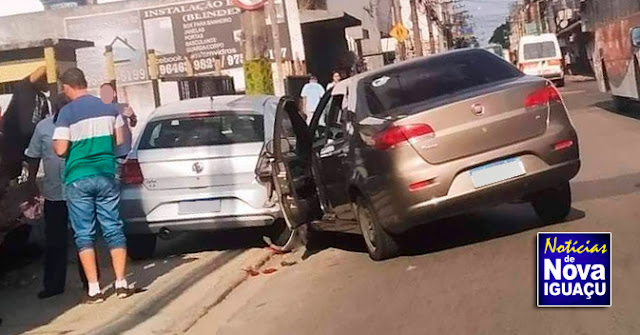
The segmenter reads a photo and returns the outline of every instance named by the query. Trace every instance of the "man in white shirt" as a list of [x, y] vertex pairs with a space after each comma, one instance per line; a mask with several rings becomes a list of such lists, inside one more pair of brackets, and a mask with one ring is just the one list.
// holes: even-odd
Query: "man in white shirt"
[[309, 83], [305, 84], [303, 88], [301, 93], [303, 110], [306, 118], [307, 124], [310, 124], [314, 113], [321, 99], [325, 92], [324, 88], [319, 84], [317, 79], [315, 76], [311, 75]]

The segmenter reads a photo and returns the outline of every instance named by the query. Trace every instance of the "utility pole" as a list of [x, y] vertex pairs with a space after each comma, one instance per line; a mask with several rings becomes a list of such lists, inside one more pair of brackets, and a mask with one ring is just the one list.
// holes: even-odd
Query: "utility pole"
[[[107, 78], [109, 82], [112, 86], [115, 92], [117, 92], [117, 76], [115, 68], [114, 56], [113, 52], [113, 48], [110, 44], [105, 47], [105, 52], [104, 54], [105, 58]], [[117, 101], [117, 94], [115, 103]]]
[[271, 61], [268, 56], [268, 42], [265, 9], [263, 5], [262, 7], [250, 10], [242, 10], [241, 14], [244, 48], [244, 69], [246, 90], [246, 94], [251, 95], [267, 94], [270, 95], [274, 93], [273, 80]]
[[419, 23], [417, 9], [417, 0], [410, 0], [411, 13], [411, 17], [413, 29], [414, 45], [414, 57], [420, 57], [424, 56], [423, 50], [422, 43], [421, 33]]
[[[402, 17], [400, 4], [400, 0], [392, 0], [392, 1], [394, 16], [395, 25], [400, 24], [402, 24]], [[402, 42], [398, 41], [397, 44], [397, 52], [400, 60], [402, 61], [406, 60], [406, 46], [404, 41]]]
[[427, 0], [426, 2], [425, 0], [426, 17], [428, 29], [428, 36], [429, 40], [430, 54], [435, 54], [435, 44], [433, 32], [431, 13], [431, 7], [430, 0]]
[[159, 86], [159, 81], [158, 62], [156, 53], [154, 49], [149, 49], [147, 57], [148, 61], [149, 69], [149, 76], [151, 80], [155, 107], [159, 107], [161, 104]]
[[274, 58], [276, 66], [276, 80], [277, 86], [275, 89], [277, 95], [284, 95], [284, 82], [282, 66], [282, 50], [279, 32], [279, 28], [277, 16], [277, 11], [276, 7], [275, 0], [270, 0], [267, 4], [271, 21], [271, 27], [273, 43], [273, 48]]

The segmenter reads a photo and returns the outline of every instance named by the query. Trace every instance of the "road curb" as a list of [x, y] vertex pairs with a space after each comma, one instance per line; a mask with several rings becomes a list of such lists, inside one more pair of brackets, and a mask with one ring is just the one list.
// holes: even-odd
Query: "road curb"
[[[136, 326], [158, 312], [165, 305], [177, 297], [195, 283], [221, 267], [235, 258], [247, 251], [241, 250], [233, 250], [231, 251], [226, 251], [206, 261], [173, 281], [171, 285], [168, 285], [160, 289], [152, 295], [138, 303], [130, 309], [118, 314], [110, 320], [107, 324], [91, 330], [85, 333], [98, 335], [109, 334], [120, 334]], [[213, 268], [213, 271], [206, 270]]]
[[[223, 301], [230, 293], [247, 280], [249, 276], [243, 269], [258, 269], [268, 262], [274, 255], [273, 251], [267, 248], [256, 250], [256, 255], [243, 264], [241, 269], [237, 268], [233, 268], [229, 278], [222, 278], [222, 285], [223, 289], [219, 289], [213, 288], [204, 294], [202, 299], [196, 304], [187, 309], [179, 316], [175, 318], [176, 322], [172, 325], [171, 329], [178, 333], [185, 333], [212, 309]], [[232, 265], [230, 261], [227, 265]]]

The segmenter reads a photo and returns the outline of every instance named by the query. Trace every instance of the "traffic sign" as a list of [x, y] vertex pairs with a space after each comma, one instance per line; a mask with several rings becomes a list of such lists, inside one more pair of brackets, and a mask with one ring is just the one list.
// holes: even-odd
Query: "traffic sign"
[[238, 7], [245, 10], [255, 10], [264, 7], [266, 3], [269, 0], [233, 0], [233, 3]]
[[400, 42], [404, 42], [409, 36], [409, 30], [401, 23], [397, 23], [391, 30], [389, 34], [398, 41]]

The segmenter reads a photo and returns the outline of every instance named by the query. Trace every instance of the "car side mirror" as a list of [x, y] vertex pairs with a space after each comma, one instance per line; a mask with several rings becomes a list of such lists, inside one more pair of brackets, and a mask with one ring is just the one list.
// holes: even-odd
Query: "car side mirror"
[[631, 37], [632, 45], [637, 48], [640, 48], [640, 27], [636, 27], [631, 30]]

